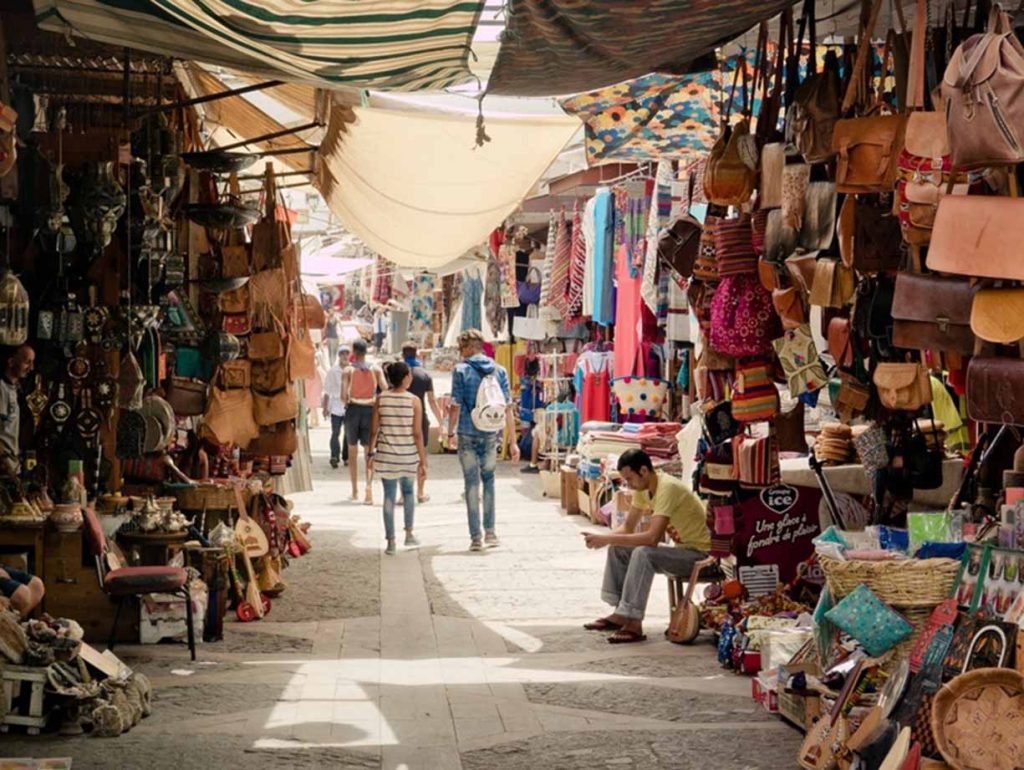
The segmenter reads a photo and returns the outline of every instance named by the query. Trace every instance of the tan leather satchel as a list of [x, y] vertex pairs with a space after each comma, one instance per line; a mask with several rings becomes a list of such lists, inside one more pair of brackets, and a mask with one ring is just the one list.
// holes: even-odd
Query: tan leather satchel
[[209, 397], [203, 417], [203, 426], [220, 444], [245, 446], [260, 433], [254, 418], [253, 409], [253, 395], [249, 389], [223, 389], [215, 385], [210, 390]]
[[247, 313], [251, 310], [250, 295], [248, 284], [243, 285], [243, 286], [218, 294], [218, 305], [221, 312], [233, 314], [236, 313]]
[[261, 426], [270, 426], [288, 420], [295, 419], [298, 415], [298, 398], [293, 389], [289, 387], [277, 393], [270, 395], [252, 392], [254, 416], [257, 424]]
[[928, 372], [920, 363], [881, 363], [876, 368], [873, 379], [880, 401], [887, 409], [902, 411], [915, 411], [932, 402], [932, 393]]
[[253, 361], [269, 361], [283, 358], [286, 353], [285, 342], [287, 338], [283, 327], [277, 319], [273, 318], [271, 330], [255, 332], [250, 336], [249, 351], [249, 358]]
[[312, 380], [318, 375], [315, 360], [315, 352], [309, 328], [304, 324], [295, 322], [289, 332], [288, 351], [287, 355], [289, 376], [290, 380]]
[[265, 361], [254, 361], [251, 365], [251, 388], [256, 392], [267, 394], [277, 393], [289, 385], [288, 360], [285, 356], [277, 359]]
[[831, 259], [821, 259], [816, 262], [814, 279], [810, 294], [810, 304], [822, 307], [839, 308], [845, 307], [853, 297], [856, 288], [854, 272], [837, 260]]
[[795, 286], [783, 289], [777, 289], [772, 292], [773, 305], [782, 322], [783, 327], [786, 331], [796, 329], [808, 322], [801, 292]]
[[946, 120], [953, 164], [961, 169], [1024, 162], [1024, 47], [1016, 37], [1007, 14], [996, 3], [991, 10], [986, 34], [970, 38], [957, 48], [950, 60], [943, 77], [942, 93], [946, 103]]
[[286, 420], [275, 425], [261, 427], [256, 437], [251, 440], [245, 448], [249, 454], [258, 455], [293, 455], [298, 449], [297, 431], [294, 420]]
[[1021, 244], [1024, 240], [1024, 199], [1013, 197], [944, 195], [939, 201], [931, 243], [927, 256], [927, 266], [933, 271], [979, 277], [1009, 280], [1024, 280], [1024, 261], [1021, 257]]
[[970, 328], [981, 340], [1006, 345], [1017, 344], [1024, 336], [1024, 288], [980, 289], [974, 296], [970, 317]]
[[[756, 142], [750, 131], [748, 104], [746, 58], [741, 55], [738, 62], [731, 95], [723, 120], [723, 132], [712, 148], [704, 178], [705, 193], [711, 203], [724, 206], [739, 206], [749, 201], [756, 187], [758, 162]], [[729, 121], [738, 81], [743, 76], [743, 115], [735, 125], [730, 125]]]
[[[789, 109], [791, 114], [787, 122], [787, 133], [806, 162], [815, 163], [827, 161], [834, 156], [832, 140], [835, 123], [840, 118], [841, 100], [841, 84], [838, 57], [830, 50], [825, 54], [824, 67], [820, 73], [812, 69], [811, 73], [797, 89], [793, 103]], [[815, 56], [810, 56], [810, 63], [813, 67]]]

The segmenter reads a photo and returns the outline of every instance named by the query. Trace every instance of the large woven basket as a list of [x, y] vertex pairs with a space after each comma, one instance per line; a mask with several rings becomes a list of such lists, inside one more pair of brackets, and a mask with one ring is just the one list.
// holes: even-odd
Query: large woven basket
[[1024, 765], [1024, 676], [1012, 669], [985, 668], [971, 671], [956, 677], [942, 687], [936, 696], [931, 715], [931, 724], [941, 755], [955, 770], [993, 770]]
[[[179, 508], [186, 511], [223, 510], [238, 508], [233, 487], [213, 484], [201, 484], [194, 486], [183, 486], [173, 489]], [[247, 506], [250, 502], [251, 494], [248, 489], [242, 488], [242, 496]]]
[[824, 556], [818, 557], [829, 588], [837, 601], [845, 597], [860, 585], [865, 585], [883, 602], [897, 608], [934, 606], [951, 596], [961, 563], [953, 559], [940, 558], [891, 561], [850, 560], [841, 561]]

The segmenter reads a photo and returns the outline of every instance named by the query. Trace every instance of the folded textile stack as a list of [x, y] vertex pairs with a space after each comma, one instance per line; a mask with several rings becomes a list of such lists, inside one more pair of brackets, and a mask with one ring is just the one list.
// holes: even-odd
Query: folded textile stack
[[815, 456], [824, 464], [835, 465], [845, 464], [852, 461], [854, 454], [854, 448], [852, 442], [853, 433], [850, 427], [839, 423], [827, 423], [822, 426], [822, 430], [814, 445]]
[[590, 431], [581, 437], [578, 447], [578, 451], [582, 457], [593, 460], [600, 459], [612, 455], [620, 455], [628, 449], [641, 447], [640, 437], [634, 435], [630, 435], [617, 431]]

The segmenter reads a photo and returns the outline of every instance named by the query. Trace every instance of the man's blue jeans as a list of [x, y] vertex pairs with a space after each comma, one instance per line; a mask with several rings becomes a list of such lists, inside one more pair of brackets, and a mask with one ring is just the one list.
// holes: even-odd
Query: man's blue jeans
[[458, 438], [458, 453], [464, 476], [468, 522], [471, 539], [481, 538], [480, 517], [480, 486], [483, 482], [483, 526], [485, 531], [492, 531], [495, 526], [495, 505], [494, 480], [497, 458], [497, 433], [479, 436], [460, 434]]
[[412, 530], [414, 523], [414, 515], [416, 499], [415, 494], [415, 480], [412, 476], [395, 479], [381, 479], [384, 493], [383, 516], [386, 537], [389, 541], [395, 538], [394, 516], [396, 504], [398, 488], [401, 487], [403, 497], [404, 517], [404, 526], [406, 530]]

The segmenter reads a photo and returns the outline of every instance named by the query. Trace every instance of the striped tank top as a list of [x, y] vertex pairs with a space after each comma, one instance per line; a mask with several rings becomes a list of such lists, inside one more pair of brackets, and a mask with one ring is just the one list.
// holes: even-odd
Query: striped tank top
[[374, 460], [374, 474], [380, 478], [391, 479], [417, 476], [419, 458], [414, 435], [414, 401], [417, 397], [408, 392], [399, 393], [387, 392], [378, 396], [379, 427]]

